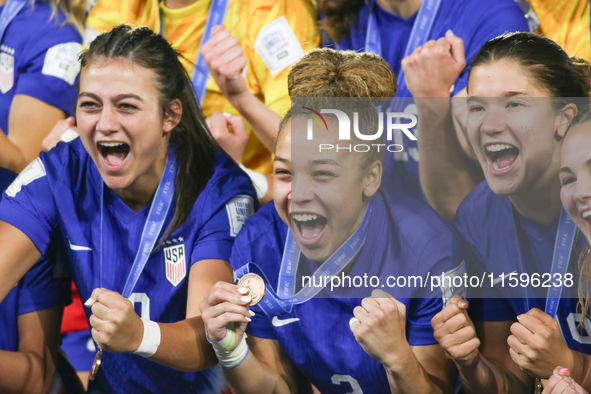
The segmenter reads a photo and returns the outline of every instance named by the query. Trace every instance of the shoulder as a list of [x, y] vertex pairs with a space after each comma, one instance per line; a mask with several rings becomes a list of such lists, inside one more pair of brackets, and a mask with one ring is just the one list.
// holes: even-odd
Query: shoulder
[[30, 28], [34, 27], [34, 45], [56, 45], [56, 44], [70, 41], [79, 43], [83, 42], [80, 34], [73, 25], [66, 23], [67, 19], [64, 13], [59, 7], [54, 11], [51, 5], [42, 0], [36, 0], [33, 6], [28, 3], [13, 22], [23, 29], [27, 29], [27, 36], [32, 37]]
[[225, 202], [237, 194], [246, 194], [256, 198], [256, 193], [250, 179], [242, 169], [225, 153], [214, 153], [214, 160], [213, 173], [206, 186], [201, 194], [205, 197], [210, 198], [221, 199]]
[[418, 254], [433, 240], [440, 237], [452, 239], [456, 237], [451, 226], [428, 205], [422, 201], [416, 200], [404, 194], [395, 192], [382, 192], [384, 199], [389, 211], [391, 219], [397, 234], [405, 240]]
[[491, 190], [486, 180], [484, 180], [469, 193], [460, 204], [457, 211], [456, 220], [465, 221], [471, 218], [477, 219], [482, 217], [487, 211], [483, 208], [500, 204], [505, 197], [497, 195]]
[[262, 207], [258, 212], [247, 220], [244, 226], [236, 238], [231, 260], [234, 269], [238, 269], [242, 265], [248, 262], [255, 262], [267, 273], [266, 265], [276, 265], [275, 259], [282, 255], [285, 238], [287, 234], [288, 228], [278, 215], [273, 202], [269, 202]]
[[126, 23], [135, 26], [146, 24], [151, 26], [153, 22], [158, 20], [158, 4], [157, 0], [98, 0], [88, 15], [86, 26], [100, 33], [109, 30], [119, 24]]

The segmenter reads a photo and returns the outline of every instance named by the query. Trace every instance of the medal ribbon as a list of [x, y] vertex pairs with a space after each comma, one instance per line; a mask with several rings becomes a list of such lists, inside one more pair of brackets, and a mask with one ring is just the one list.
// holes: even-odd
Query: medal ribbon
[[9, 24], [25, 5], [27, 2], [27, 0], [7, 0], [4, 6], [0, 15], [0, 43], [2, 43], [4, 34]]
[[[564, 277], [567, 272], [574, 242], [576, 230], [576, 226], [568, 214], [561, 208], [555, 242], [551, 270], [552, 279], [556, 273], [561, 275], [560, 286], [554, 286], [555, 281], [551, 280], [551, 285], [548, 289], [545, 310], [548, 315], [555, 319], [563, 287]], [[521, 272], [526, 272], [526, 265], [520, 249], [519, 235], [516, 226], [516, 217], [514, 211], [513, 216], [514, 232], [517, 243], [516, 249], [521, 267]], [[525, 289], [526, 310], [530, 310], [529, 301], [527, 294], [527, 289]]]
[[[211, 28], [218, 25], [223, 25], [227, 11], [229, 0], [211, 0], [211, 3], [203, 33], [200, 43], [194, 67], [191, 78], [195, 95], [200, 105], [202, 104], [206, 90], [206, 87], [210, 72], [201, 53], [201, 49], [206, 42], [211, 38]], [[159, 25], [160, 35], [164, 36], [162, 18], [161, 12], [159, 8]]]
[[[349, 264], [358, 253], [365, 241], [369, 226], [372, 210], [371, 201], [366, 209], [362, 220], [359, 226], [343, 244], [314, 272], [307, 285], [294, 295], [296, 275], [302, 255], [301, 250], [290, 230], [288, 229], [280, 270], [276, 294], [270, 285], [270, 282], [260, 268], [254, 263], [248, 263], [236, 270], [235, 275], [237, 279], [250, 272], [255, 273], [262, 277], [266, 285], [265, 295], [259, 305], [266, 315], [270, 317], [291, 312], [293, 305], [304, 303], [318, 294], [324, 288], [319, 286], [312, 286], [313, 283], [317, 283], [314, 278], [321, 280], [326, 276], [336, 276]], [[295, 255], [295, 263], [291, 259]]]

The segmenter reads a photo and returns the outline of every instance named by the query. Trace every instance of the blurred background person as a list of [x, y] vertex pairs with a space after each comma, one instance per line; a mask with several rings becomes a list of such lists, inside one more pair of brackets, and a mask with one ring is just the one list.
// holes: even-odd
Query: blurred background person
[[79, 71], [77, 57], [81, 50], [82, 35], [86, 10], [85, 0], [38, 0], [34, 1], [20, 0], [0, 0], [3, 26], [0, 30], [0, 133], [0, 149], [2, 153], [0, 165], [18, 173], [40, 153], [42, 142], [58, 120], [63, 119], [72, 114], [76, 100], [76, 89], [74, 85]]

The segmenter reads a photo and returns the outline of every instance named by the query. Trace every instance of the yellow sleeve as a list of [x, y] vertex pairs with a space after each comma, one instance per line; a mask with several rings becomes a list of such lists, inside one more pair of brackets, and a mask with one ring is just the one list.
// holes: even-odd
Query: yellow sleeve
[[286, 113], [290, 106], [290, 99], [288, 94], [287, 77], [291, 65], [287, 65], [274, 75], [253, 47], [261, 28], [279, 18], [284, 17], [303, 50], [304, 53], [320, 45], [320, 37], [316, 26], [317, 15], [309, 1], [305, 0], [281, 0], [272, 2], [271, 8], [259, 7], [253, 17], [253, 22], [249, 30], [247, 44], [252, 53], [249, 60], [249, 67], [252, 67], [257, 82], [249, 84], [254, 88], [254, 92], [271, 109], [282, 116]]
[[567, 53], [591, 61], [591, 46], [590, 25], [591, 21], [590, 10], [590, 4], [588, 0], [573, 0], [569, 1], [559, 0], [529, 0], [530, 4], [535, 12], [540, 21], [540, 27], [542, 34], [556, 42], [564, 48]]

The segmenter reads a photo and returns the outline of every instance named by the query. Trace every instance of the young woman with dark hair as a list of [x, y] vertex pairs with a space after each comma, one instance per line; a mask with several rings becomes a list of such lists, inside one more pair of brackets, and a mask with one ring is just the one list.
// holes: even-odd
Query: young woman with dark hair
[[[473, 272], [492, 274], [497, 282], [471, 301], [470, 315], [466, 311], [467, 303], [459, 299], [441, 311], [433, 321], [436, 337], [458, 366], [464, 389], [468, 393], [526, 393], [534, 383], [532, 377], [548, 379], [556, 366], [568, 367], [572, 378], [586, 388], [590, 388], [591, 347], [587, 336], [577, 330], [577, 298], [568, 297], [567, 288], [575, 284], [576, 276], [576, 263], [585, 239], [573, 237], [575, 226], [569, 223], [560, 203], [560, 144], [581, 104], [586, 104], [591, 90], [588, 63], [568, 56], [557, 44], [546, 38], [528, 33], [514, 33], [501, 36], [487, 42], [475, 57], [469, 77], [467, 134], [486, 179], [472, 191], [459, 206], [455, 222], [457, 228], [472, 250], [474, 257]], [[515, 275], [547, 277], [552, 272], [552, 289], [564, 286], [563, 299], [547, 286], [535, 288], [523, 285], [502, 287], [501, 281]], [[570, 271], [559, 271], [554, 253], [562, 253], [555, 244], [557, 239], [566, 241], [562, 267]]]
[[34, 161], [8, 188], [0, 206], [0, 269], [3, 278], [0, 288], [2, 298], [49, 245], [56, 245], [66, 251], [68, 266], [86, 306], [93, 337], [101, 349], [97, 357], [102, 362], [88, 392], [168, 392], [172, 386], [176, 392], [218, 392], [223, 385], [219, 370], [213, 368], [216, 359], [207, 343], [197, 304], [214, 282], [233, 280], [228, 259], [235, 236], [254, 209], [254, 190], [247, 176], [218, 146], [208, 131], [192, 90], [190, 81], [174, 51], [164, 38], [145, 27], [135, 29], [122, 25], [98, 37], [81, 57], [82, 67], [76, 113], [80, 138], [68, 144], [60, 144]]
[[[334, 291], [316, 286], [313, 290], [330, 294], [300, 297], [310, 289], [299, 284], [298, 275], [333, 275], [395, 277], [403, 275], [425, 276], [427, 271], [444, 272], [462, 269], [459, 242], [449, 227], [425, 204], [401, 194], [388, 195], [381, 187], [383, 151], [376, 149], [365, 153], [326, 151], [318, 152], [318, 144], [336, 144], [338, 122], [326, 114], [327, 127], [313, 124], [313, 141], [304, 137], [309, 109], [335, 108], [357, 118], [360, 131], [375, 130], [380, 122], [375, 107], [393, 95], [395, 88], [392, 71], [383, 59], [372, 54], [324, 49], [310, 51], [292, 67], [288, 78], [290, 95], [296, 102], [282, 122], [278, 138], [274, 168], [274, 204], [267, 204], [246, 223], [233, 248], [231, 263], [239, 279], [248, 271], [265, 277], [267, 287], [264, 298], [257, 306], [246, 307], [239, 297], [248, 291], [245, 287], [219, 282], [209, 291], [200, 306], [207, 330], [231, 387], [238, 393], [285, 393], [304, 392], [299, 377], [301, 373], [322, 393], [400, 393], [421, 392], [453, 393], [456, 372], [433, 337], [429, 320], [443, 307], [446, 295], [439, 288], [423, 293], [417, 288], [395, 299], [382, 291], [364, 292], [347, 285]], [[293, 293], [287, 290], [286, 269], [292, 273]], [[246, 320], [248, 308], [257, 314]], [[351, 142], [364, 142], [356, 135]], [[346, 100], [339, 106], [334, 100]]]

